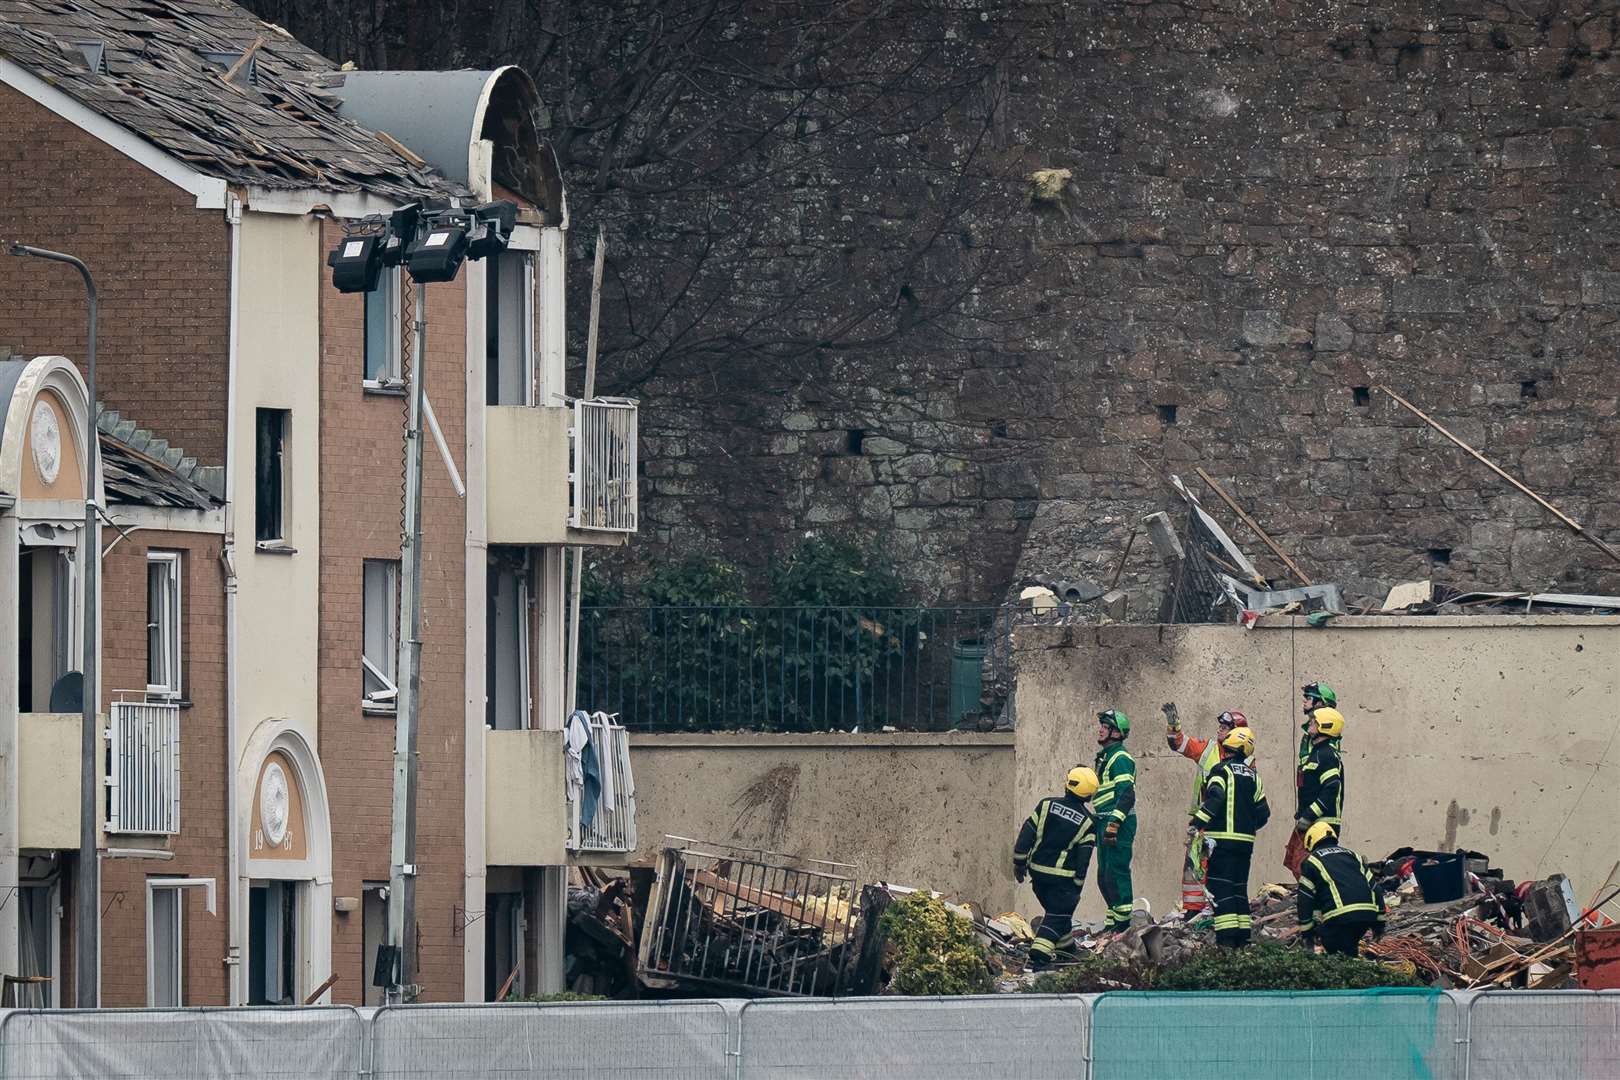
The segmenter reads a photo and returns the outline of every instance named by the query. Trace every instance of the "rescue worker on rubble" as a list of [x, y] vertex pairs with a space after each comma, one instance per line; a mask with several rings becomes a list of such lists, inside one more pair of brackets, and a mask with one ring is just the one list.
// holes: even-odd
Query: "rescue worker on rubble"
[[1095, 818], [1086, 802], [1098, 791], [1099, 781], [1094, 770], [1081, 766], [1068, 771], [1062, 796], [1043, 798], [1020, 829], [1013, 851], [1014, 878], [1021, 884], [1027, 877], [1044, 913], [1030, 948], [1030, 967], [1038, 970], [1051, 964], [1057, 950], [1067, 949], [1073, 942], [1073, 914], [1078, 903], [1096, 842]]
[[1108, 907], [1105, 930], [1111, 933], [1129, 928], [1134, 899], [1131, 867], [1134, 839], [1137, 831], [1135, 778], [1136, 766], [1134, 757], [1122, 746], [1130, 730], [1130, 719], [1120, 710], [1110, 709], [1098, 713], [1098, 750], [1094, 767], [1100, 786], [1093, 802], [1093, 812], [1102, 826], [1098, 850], [1098, 886]]
[[[1309, 773], [1315, 773], [1314, 784], [1319, 785], [1324, 771], [1323, 762], [1330, 755], [1338, 770], [1331, 779], [1338, 779], [1339, 787], [1333, 823], [1336, 833], [1342, 829], [1342, 768], [1339, 751], [1344, 719], [1337, 709], [1337, 696], [1330, 686], [1319, 682], [1312, 682], [1301, 687], [1304, 719], [1296, 769], [1296, 787], [1298, 798], [1295, 828], [1288, 842], [1285, 854], [1285, 867], [1298, 879], [1307, 852], [1304, 843], [1304, 831], [1318, 818], [1308, 817], [1305, 812], [1316, 799], [1318, 792], [1306, 799], [1304, 791]], [[1335, 733], [1326, 737], [1331, 745], [1326, 751], [1319, 746], [1321, 731], [1313, 729], [1313, 719], [1319, 711], [1325, 711], [1324, 722]], [[1311, 768], [1313, 753], [1322, 758]]]
[[1206, 783], [1203, 801], [1189, 822], [1189, 833], [1200, 830], [1212, 843], [1208, 861], [1208, 886], [1214, 902], [1214, 927], [1217, 945], [1239, 949], [1249, 944], [1252, 924], [1247, 888], [1256, 834], [1269, 820], [1270, 811], [1259, 775], [1248, 762], [1256, 749], [1251, 729], [1239, 726], [1226, 735], [1220, 742], [1221, 761], [1213, 768]]
[[1324, 706], [1314, 711], [1307, 725], [1312, 744], [1305, 762], [1300, 766], [1297, 793], [1295, 832], [1300, 839], [1302, 865], [1309, 846], [1304, 840], [1305, 834], [1313, 824], [1324, 822], [1331, 826], [1336, 836], [1342, 832], [1342, 812], [1344, 791], [1343, 768], [1340, 747], [1344, 719], [1337, 709]]
[[[1194, 761], [1198, 768], [1189, 813], [1195, 813], [1202, 802], [1205, 784], [1211, 771], [1220, 761], [1220, 742], [1236, 727], [1251, 727], [1244, 714], [1236, 710], [1224, 711], [1217, 716], [1217, 732], [1213, 738], [1198, 738], [1187, 734], [1183, 731], [1175, 703], [1163, 703], [1162, 708], [1167, 724], [1167, 743], [1171, 749]], [[1205, 881], [1207, 876], [1208, 843], [1201, 830], [1189, 836], [1182, 878], [1182, 910], [1189, 915], [1202, 911], [1207, 905]]]
[[1320, 942], [1327, 953], [1356, 956], [1361, 938], [1370, 930], [1375, 940], [1383, 936], [1386, 922], [1385, 900], [1361, 857], [1352, 850], [1338, 844], [1335, 828], [1325, 821], [1317, 821], [1307, 830], [1304, 843], [1309, 852], [1301, 871], [1297, 901], [1297, 914], [1301, 931], [1300, 942], [1308, 947], [1313, 939]]

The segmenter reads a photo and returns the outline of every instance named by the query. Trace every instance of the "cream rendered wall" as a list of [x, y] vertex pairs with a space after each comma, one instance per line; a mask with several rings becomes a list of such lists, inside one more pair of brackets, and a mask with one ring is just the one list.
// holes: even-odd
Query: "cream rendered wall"
[[18, 748], [20, 782], [19, 847], [33, 849], [77, 850], [79, 843], [80, 806], [81, 716], [76, 713], [66, 714], [38, 712], [19, 715]]
[[[236, 414], [232, 419], [235, 476], [239, 629], [238, 740], [242, 746], [258, 723], [270, 718], [290, 720], [312, 745], [318, 745], [316, 680], [318, 639], [319, 534], [319, 282], [323, 267], [317, 223], [313, 218], [247, 212], [242, 222]], [[297, 554], [269, 554], [254, 549], [256, 408], [290, 409], [289, 473], [291, 494], [287, 541]]]
[[[1480, 617], [1342, 618], [1315, 630], [1286, 619], [1248, 631], [1232, 626], [1123, 626], [1020, 629], [1017, 634], [1017, 806], [1020, 813], [1059, 787], [1065, 769], [1094, 758], [1096, 711], [1122, 707], [1134, 721], [1129, 746], [1139, 762], [1139, 829], [1134, 862], [1136, 892], [1161, 913], [1177, 903], [1194, 764], [1166, 747], [1160, 703], [1174, 700], [1192, 733], [1207, 736], [1220, 709], [1241, 709], [1258, 734], [1260, 772], [1273, 808], [1273, 821], [1261, 834], [1250, 884], [1289, 879], [1280, 862], [1292, 823], [1301, 684], [1319, 679], [1336, 688], [1346, 720], [1346, 844], [1375, 859], [1401, 846], [1482, 850], [1513, 879], [1568, 873], [1581, 899], [1596, 889], [1620, 854], [1620, 712], [1613, 703], [1620, 686], [1620, 617]], [[1103, 912], [1094, 883], [1088, 883], [1080, 911], [1093, 919]], [[1026, 888], [1018, 897], [1021, 910], [1039, 910]]]

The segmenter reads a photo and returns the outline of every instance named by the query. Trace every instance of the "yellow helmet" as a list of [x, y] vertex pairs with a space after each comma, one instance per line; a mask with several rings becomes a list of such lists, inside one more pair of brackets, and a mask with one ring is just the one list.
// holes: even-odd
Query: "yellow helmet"
[[1225, 749], [1245, 758], [1253, 755], [1255, 750], [1255, 741], [1252, 729], [1245, 727], [1236, 727], [1221, 740], [1220, 745]]
[[1336, 738], [1342, 736], [1344, 725], [1344, 717], [1336, 708], [1328, 707], [1317, 708], [1311, 715], [1319, 733], [1324, 736]]
[[1303, 840], [1306, 850], [1311, 851], [1325, 840], [1337, 840], [1336, 834], [1332, 825], [1325, 821], [1318, 821], [1306, 830]]
[[1081, 798], [1088, 798], [1095, 794], [1099, 787], [1099, 780], [1096, 774], [1091, 768], [1082, 766], [1073, 768], [1068, 772], [1065, 784], [1065, 789]]

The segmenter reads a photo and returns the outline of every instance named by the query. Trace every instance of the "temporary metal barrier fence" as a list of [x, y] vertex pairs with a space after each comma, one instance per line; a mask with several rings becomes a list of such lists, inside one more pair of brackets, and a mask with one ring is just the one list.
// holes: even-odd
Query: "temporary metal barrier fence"
[[1001, 995], [982, 997], [926, 998], [850, 998], [834, 1000], [752, 1001], [744, 1004], [739, 1014], [738, 1080], [792, 1080], [826, 1077], [883, 1077], [887, 1080], [942, 1080], [953, 1077], [992, 1077], [1004, 1080], [1084, 1079], [1090, 1047], [1090, 996]]
[[1383, 990], [1354, 992], [1112, 993], [1105, 995], [562, 1003], [229, 1009], [54, 1011], [14, 1010], [0, 1014], [0, 1080], [392, 1080], [502, 1078], [545, 1080], [760, 1080], [879, 1075], [895, 1080], [1069, 1080], [1246, 1078], [1486, 1080], [1613, 1080], [1620, 1075], [1620, 992], [1573, 991], [1464, 993]]
[[904, 730], [946, 730], [981, 712], [981, 672], [986, 654], [1010, 635], [1012, 612], [989, 607], [591, 607], [582, 608], [577, 695], [584, 707], [615, 713], [631, 731], [876, 731], [886, 726]]
[[367, 1023], [356, 1008], [336, 1006], [295, 1008], [199, 1008], [170, 1010], [12, 1011], [0, 1018], [0, 1077], [11, 1080], [345, 1080], [363, 1076]]
[[371, 1074], [374, 1080], [479, 1080], [509, 1077], [566, 1077], [570, 1080], [618, 1080], [629, 1075], [641, 1080], [713, 1080], [729, 1073], [733, 1038], [728, 1010], [721, 1002], [712, 1001], [529, 1003], [501, 1005], [394, 1006], [377, 1009], [371, 1024]]

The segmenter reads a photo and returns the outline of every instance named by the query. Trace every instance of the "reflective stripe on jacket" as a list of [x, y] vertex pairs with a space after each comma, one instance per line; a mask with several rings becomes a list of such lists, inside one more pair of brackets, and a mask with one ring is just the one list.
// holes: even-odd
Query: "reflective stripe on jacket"
[[1093, 812], [1098, 820], [1112, 818], [1122, 822], [1133, 813], [1136, 800], [1135, 783], [1136, 766], [1134, 759], [1121, 743], [1113, 742], [1103, 747], [1096, 756], [1095, 770], [1099, 778], [1099, 787], [1092, 800]]
[[1296, 817], [1313, 822], [1326, 821], [1337, 829], [1342, 824], [1344, 787], [1343, 767], [1339, 747], [1335, 740], [1325, 739], [1312, 747], [1300, 770], [1297, 803]]
[[1383, 924], [1386, 916], [1384, 900], [1362, 858], [1350, 849], [1335, 844], [1318, 846], [1306, 859], [1301, 869], [1297, 908], [1298, 923], [1305, 929], [1354, 913], [1374, 913], [1377, 923]]
[[1260, 778], [1252, 766], [1240, 761], [1227, 760], [1217, 765], [1206, 782], [1204, 800], [1193, 816], [1193, 822], [1212, 840], [1238, 841], [1252, 843], [1258, 830], [1269, 820], [1269, 807]]
[[1014, 867], [1084, 882], [1096, 840], [1095, 819], [1083, 800], [1067, 792], [1064, 796], [1043, 798], [1022, 827], [1014, 847]]

